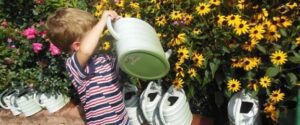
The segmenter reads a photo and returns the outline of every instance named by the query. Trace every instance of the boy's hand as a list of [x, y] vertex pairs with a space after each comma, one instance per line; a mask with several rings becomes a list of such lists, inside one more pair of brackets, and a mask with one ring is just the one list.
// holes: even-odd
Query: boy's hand
[[102, 21], [106, 22], [108, 17], [109, 17], [113, 20], [121, 18], [120, 17], [115, 11], [109, 10], [105, 10], [103, 13], [101, 18], [100, 21]]

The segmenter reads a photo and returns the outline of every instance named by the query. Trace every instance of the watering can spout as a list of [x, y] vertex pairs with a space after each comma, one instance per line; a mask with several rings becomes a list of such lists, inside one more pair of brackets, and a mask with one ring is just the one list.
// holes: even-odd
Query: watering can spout
[[165, 54], [167, 61], [170, 57], [172, 53], [172, 51], [173, 50], [169, 49], [165, 52]]

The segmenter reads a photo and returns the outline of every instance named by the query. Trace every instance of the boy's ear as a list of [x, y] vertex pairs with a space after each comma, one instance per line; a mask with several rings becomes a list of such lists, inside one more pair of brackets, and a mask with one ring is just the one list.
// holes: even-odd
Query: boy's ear
[[79, 50], [80, 42], [76, 41], [74, 42], [73, 42], [71, 46], [73, 51], [75, 51]]

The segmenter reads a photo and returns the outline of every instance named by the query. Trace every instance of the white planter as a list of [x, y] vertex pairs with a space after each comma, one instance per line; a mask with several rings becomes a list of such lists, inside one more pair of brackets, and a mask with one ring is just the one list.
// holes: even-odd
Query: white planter
[[[143, 114], [145, 117], [146, 121], [150, 124], [159, 124], [159, 122], [157, 120], [159, 116], [158, 115], [158, 105], [161, 99], [163, 94], [162, 89], [160, 83], [156, 83], [152, 81], [148, 84], [147, 88], [146, 88], [142, 93], [140, 97], [140, 103]], [[151, 96], [153, 97], [150, 97]]]
[[[164, 125], [172, 125], [176, 124], [185, 125], [190, 125], [192, 121], [192, 114], [190, 110], [189, 105], [186, 98], [185, 92], [181, 89], [179, 90], [174, 88], [172, 85], [164, 95], [159, 105], [159, 115], [161, 120]], [[173, 98], [173, 102], [171, 101]]]
[[35, 102], [33, 98], [33, 94], [31, 93], [27, 93], [21, 96], [15, 96], [11, 97], [11, 99], [12, 105], [22, 112], [25, 116], [30, 116], [42, 110], [42, 108]]
[[[243, 91], [237, 93], [230, 98], [228, 105], [228, 114], [229, 120], [231, 125], [258, 125], [260, 124], [259, 113], [259, 105], [258, 100], [250, 95], [250, 93], [246, 93], [243, 89]], [[241, 110], [242, 105], [246, 106], [249, 105], [248, 110], [247, 112]], [[251, 106], [253, 107], [250, 107]]]
[[11, 91], [10, 91], [7, 89], [3, 91], [0, 95], [0, 106], [5, 109], [9, 109], [12, 113], [15, 116], [21, 114], [21, 112], [22, 111], [18, 110], [18, 108], [12, 105], [11, 99], [13, 96], [17, 96], [16, 92], [15, 90]]
[[34, 95], [34, 99], [37, 103], [38, 104], [43, 107], [45, 107], [48, 111], [48, 112], [52, 113], [57, 111], [64, 107], [70, 100], [70, 98], [60, 93], [55, 94], [51, 94], [45, 93], [39, 94], [35, 93]]

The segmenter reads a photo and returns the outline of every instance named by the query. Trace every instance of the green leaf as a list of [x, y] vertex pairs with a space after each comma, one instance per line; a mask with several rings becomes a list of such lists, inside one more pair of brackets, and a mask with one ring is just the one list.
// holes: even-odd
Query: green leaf
[[290, 56], [292, 57], [288, 57], [288, 60], [292, 62], [293, 63], [295, 63], [300, 64], [300, 57], [294, 56]]
[[213, 79], [214, 79], [215, 73], [219, 67], [220, 61], [221, 60], [215, 59], [214, 58], [214, 62], [210, 62], [209, 65], [211, 70], [212, 78]]
[[276, 76], [279, 72], [279, 68], [277, 67], [269, 67], [266, 71], [266, 75], [270, 77], [272, 77]]
[[280, 32], [282, 36], [286, 37], [287, 35], [286, 29], [280, 29], [279, 32]]
[[264, 54], [268, 54], [267, 53], [266, 49], [262, 46], [258, 44], [256, 45], [258, 46], [256, 46], [258, 50]]
[[297, 76], [293, 73], [289, 73], [287, 74], [289, 82], [293, 84], [294, 85], [298, 84], [297, 83]]

